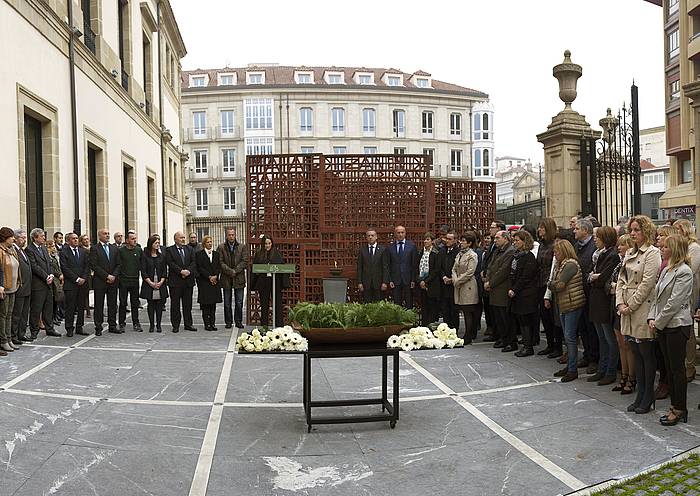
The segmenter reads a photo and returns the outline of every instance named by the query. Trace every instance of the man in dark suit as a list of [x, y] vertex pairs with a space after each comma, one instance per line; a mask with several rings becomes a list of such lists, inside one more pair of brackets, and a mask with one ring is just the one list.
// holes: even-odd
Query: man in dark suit
[[107, 312], [108, 332], [115, 333], [121, 333], [117, 326], [117, 304], [118, 282], [120, 271], [120, 260], [117, 247], [109, 243], [109, 231], [101, 228], [98, 232], [98, 242], [91, 248], [89, 256], [89, 265], [93, 272], [94, 312], [95, 334], [101, 337], [104, 320], [104, 301], [106, 295], [107, 301]]
[[14, 231], [15, 237], [15, 242], [14, 247], [18, 255], [20, 270], [22, 284], [15, 294], [15, 300], [12, 317], [12, 344], [19, 345], [24, 342], [29, 342], [33, 340], [25, 335], [30, 311], [30, 307], [32, 280], [33, 279], [30, 261], [24, 249], [27, 241], [27, 233], [23, 230], [19, 229]]
[[[197, 331], [192, 322], [192, 299], [196, 270], [195, 253], [193, 249], [187, 245], [184, 233], [176, 232], [174, 236], [175, 244], [167, 248], [165, 252], [165, 257], [168, 268], [168, 284], [171, 300], [171, 323], [173, 327], [172, 333], [179, 332], [180, 321], [184, 317], [184, 329], [190, 331]], [[179, 308], [182, 301], [182, 314]]]
[[497, 249], [487, 270], [484, 288], [490, 294], [490, 303], [496, 323], [495, 330], [498, 338], [492, 347], [500, 348], [505, 352], [518, 351], [516, 329], [511, 315], [508, 311], [510, 300], [509, 296], [511, 263], [515, 254], [515, 248], [511, 245], [509, 231], [498, 231], [493, 239]]
[[[243, 329], [243, 304], [246, 282], [246, 272], [248, 268], [249, 248], [247, 244], [239, 243], [236, 238], [236, 231], [233, 227], [226, 229], [226, 241], [220, 245], [218, 249], [221, 265], [221, 272], [220, 283], [223, 290], [225, 328], [230, 329], [234, 322], [238, 329]], [[232, 300], [236, 302], [232, 309]]]
[[[495, 220], [491, 222], [489, 229], [490, 244], [484, 249], [483, 260], [479, 274], [481, 281], [481, 286], [483, 289], [483, 283], [486, 278], [486, 274], [490, 263], [493, 259], [497, 248], [494, 240], [496, 233], [506, 229], [505, 223], [499, 220]], [[496, 342], [497, 338], [494, 330], [496, 326], [495, 318], [490, 303], [490, 297], [489, 292], [482, 291], [482, 298], [487, 329], [484, 334], [484, 340]]]
[[65, 310], [65, 326], [68, 337], [72, 337], [74, 332], [79, 335], [89, 335], [83, 329], [84, 324], [85, 304], [89, 290], [87, 282], [89, 277], [90, 271], [87, 251], [79, 245], [78, 235], [74, 233], [67, 233], [66, 238], [66, 243], [60, 253], [60, 262], [64, 278]]
[[387, 288], [387, 282], [389, 278], [386, 253], [386, 248], [377, 244], [377, 234], [375, 230], [368, 230], [366, 233], [367, 244], [361, 247], [358, 254], [357, 265], [357, 270], [358, 290], [362, 295], [363, 303], [375, 302], [383, 299], [383, 293]]
[[411, 241], [406, 239], [406, 228], [400, 225], [395, 227], [394, 234], [394, 242], [388, 247], [389, 284], [392, 290], [392, 298], [394, 303], [409, 309], [413, 308], [413, 291], [416, 285], [418, 264], [418, 256], [415, 244]]
[[47, 336], [61, 337], [60, 333], [56, 332], [53, 327], [53, 284], [54, 276], [51, 261], [45, 245], [45, 232], [40, 228], [35, 228], [30, 233], [31, 241], [26, 250], [32, 269], [32, 289], [30, 308], [30, 328], [31, 336], [34, 340], [38, 336], [40, 321], [42, 316]]
[[454, 288], [452, 278], [452, 270], [457, 256], [459, 252], [455, 233], [451, 231], [444, 236], [445, 245], [441, 252], [440, 260], [441, 264], [441, 271], [440, 275], [443, 283], [443, 290], [442, 299], [443, 309], [442, 313], [444, 322], [448, 324], [450, 328], [459, 329], [459, 313], [456, 308], [454, 300]]

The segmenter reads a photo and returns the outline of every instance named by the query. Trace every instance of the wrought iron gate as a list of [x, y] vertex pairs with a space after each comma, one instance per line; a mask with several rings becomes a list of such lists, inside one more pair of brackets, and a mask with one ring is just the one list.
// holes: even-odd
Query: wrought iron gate
[[638, 88], [633, 84], [631, 88], [631, 103], [628, 109], [624, 105], [615, 117], [608, 108], [607, 116], [599, 121], [603, 130], [601, 139], [584, 138], [580, 141], [582, 214], [593, 214], [602, 225], [615, 225], [620, 217], [641, 213], [641, 186], [638, 107]]

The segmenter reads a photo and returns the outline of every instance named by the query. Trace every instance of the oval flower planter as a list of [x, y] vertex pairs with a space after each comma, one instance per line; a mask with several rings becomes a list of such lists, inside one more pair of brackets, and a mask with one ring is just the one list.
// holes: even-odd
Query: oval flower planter
[[378, 343], [385, 343], [391, 335], [398, 334], [402, 331], [407, 329], [411, 326], [401, 325], [394, 325], [375, 327], [349, 328], [315, 328], [305, 329], [294, 322], [291, 324], [295, 331], [299, 333], [308, 340], [309, 345], [338, 344], [355, 344]]

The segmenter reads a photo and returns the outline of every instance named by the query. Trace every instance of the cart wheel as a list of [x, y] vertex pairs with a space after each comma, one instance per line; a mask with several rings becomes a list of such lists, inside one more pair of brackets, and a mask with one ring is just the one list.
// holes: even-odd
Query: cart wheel
[[396, 425], [396, 421], [395, 420], [391, 420], [393, 421], [390, 421], [390, 425], [391, 429], [394, 429]]

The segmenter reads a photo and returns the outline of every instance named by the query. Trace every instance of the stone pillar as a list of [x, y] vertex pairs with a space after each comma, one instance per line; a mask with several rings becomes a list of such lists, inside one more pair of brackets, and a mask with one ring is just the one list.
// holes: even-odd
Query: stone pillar
[[565, 108], [553, 118], [547, 130], [537, 136], [538, 141], [544, 145], [544, 160], [546, 215], [554, 218], [559, 226], [568, 226], [568, 220], [579, 212], [582, 204], [581, 193], [580, 144], [581, 138], [600, 138], [600, 132], [592, 130], [585, 117], [572, 109], [571, 104], [577, 96], [576, 88], [577, 80], [582, 74], [582, 67], [571, 62], [571, 53], [567, 50], [564, 54], [564, 62], [553, 67], [553, 75], [559, 82], [559, 97], [565, 104]]

